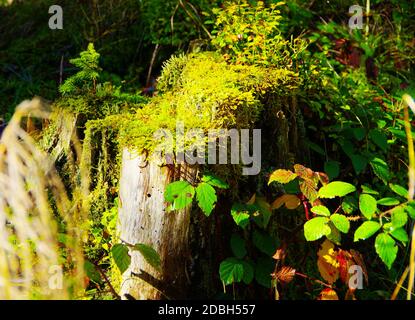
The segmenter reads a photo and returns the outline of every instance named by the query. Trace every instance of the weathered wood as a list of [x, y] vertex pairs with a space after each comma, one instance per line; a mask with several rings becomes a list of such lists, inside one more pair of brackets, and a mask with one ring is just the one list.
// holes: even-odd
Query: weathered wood
[[123, 275], [123, 281], [120, 294], [124, 299], [126, 293], [137, 299], [174, 299], [185, 298], [189, 288], [190, 280], [187, 271], [190, 259], [189, 244], [190, 208], [177, 212], [165, 212], [164, 192], [166, 185], [180, 176], [194, 179], [197, 170], [188, 166], [182, 166], [172, 170], [166, 167], [161, 167], [153, 162], [147, 162], [144, 155], [137, 156], [124, 149], [122, 157], [122, 165], [120, 183], [119, 231], [121, 240], [129, 244], [143, 243], [152, 246], [160, 255], [162, 264], [160, 273], [146, 262], [140, 253], [131, 250], [132, 261], [130, 267]]

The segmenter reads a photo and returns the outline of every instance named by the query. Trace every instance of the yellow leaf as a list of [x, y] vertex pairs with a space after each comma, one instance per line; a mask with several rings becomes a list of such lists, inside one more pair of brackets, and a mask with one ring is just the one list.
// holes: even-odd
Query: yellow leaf
[[319, 300], [339, 300], [339, 298], [335, 290], [334, 290], [330, 288], [327, 288], [322, 290], [318, 299]]
[[326, 239], [323, 243], [320, 250], [318, 252], [318, 259], [317, 264], [319, 271], [321, 275], [324, 280], [331, 284], [337, 280], [339, 276], [339, 264], [337, 260], [337, 253], [334, 249], [334, 244]]
[[274, 201], [271, 205], [271, 209], [278, 209], [283, 205], [285, 205], [286, 208], [292, 210], [297, 208], [301, 203], [300, 199], [295, 195], [291, 195], [285, 194], [275, 200]]

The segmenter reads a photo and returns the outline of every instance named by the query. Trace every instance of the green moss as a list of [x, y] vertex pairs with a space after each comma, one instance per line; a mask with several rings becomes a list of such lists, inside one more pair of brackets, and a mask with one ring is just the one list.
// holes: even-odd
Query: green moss
[[159, 80], [162, 85], [162, 92], [141, 109], [138, 109], [134, 116], [129, 116], [120, 127], [120, 140], [121, 144], [139, 152], [144, 150], [151, 153], [158, 142], [153, 139], [153, 133], [160, 129], [168, 129], [174, 134], [177, 121], [183, 122], [186, 129], [193, 128], [202, 128], [206, 133], [208, 129], [251, 128], [258, 119], [260, 114], [264, 107], [265, 97], [272, 95], [280, 96], [289, 94], [296, 89], [300, 81], [298, 75], [289, 70], [254, 66], [230, 65], [218, 54], [209, 52], [195, 54], [185, 57], [175, 57], [167, 62]]

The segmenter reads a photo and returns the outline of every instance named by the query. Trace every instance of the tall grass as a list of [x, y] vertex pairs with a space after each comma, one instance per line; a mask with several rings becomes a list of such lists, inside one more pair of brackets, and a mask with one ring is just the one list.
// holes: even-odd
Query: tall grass
[[4, 131], [0, 141], [0, 299], [66, 299], [76, 297], [83, 285], [83, 261], [80, 226], [84, 214], [81, 206], [70, 199], [63, 183], [54, 165], [52, 157], [38, 147], [35, 140], [22, 127], [22, 120], [28, 117], [49, 118], [48, 106], [38, 99], [30, 101], [24, 101], [18, 106], [14, 115]]

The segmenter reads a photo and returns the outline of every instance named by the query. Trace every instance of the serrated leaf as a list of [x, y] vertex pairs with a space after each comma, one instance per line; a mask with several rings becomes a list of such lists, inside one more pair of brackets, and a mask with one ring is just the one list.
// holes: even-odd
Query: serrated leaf
[[316, 217], [304, 223], [304, 234], [307, 241], [313, 241], [317, 240], [326, 235], [330, 233], [331, 231], [330, 227], [326, 224], [330, 221], [328, 218], [324, 217]]
[[333, 223], [336, 228], [340, 231], [344, 233], [348, 233], [350, 227], [350, 223], [346, 216], [339, 214], [334, 214], [330, 216], [330, 219]]
[[394, 230], [389, 233], [396, 239], [400, 241], [405, 244], [409, 241], [409, 238], [407, 233], [405, 229], [404, 228], [401, 228]]
[[408, 196], [408, 190], [405, 188], [399, 185], [390, 183], [389, 186], [390, 187], [392, 191], [401, 196], [405, 198], [409, 197]]
[[336, 244], [339, 245], [341, 244], [341, 234], [339, 230], [334, 226], [333, 222], [330, 221], [328, 224], [329, 228], [330, 226], [331, 231], [330, 233], [326, 235], [327, 239]]
[[299, 183], [300, 189], [301, 191], [304, 195], [310, 202], [314, 202], [318, 197], [318, 192], [315, 187], [315, 183], [313, 181], [309, 180], [304, 180]]
[[374, 143], [385, 152], [387, 151], [388, 145], [387, 140], [387, 136], [381, 131], [377, 129], [376, 129], [369, 131], [369, 136]]
[[413, 201], [410, 202], [404, 207], [409, 216], [413, 219], [415, 219], [415, 202]]
[[159, 271], [160, 271], [161, 265], [161, 260], [159, 255], [155, 249], [148, 245], [140, 243], [134, 245], [133, 250], [139, 251], [146, 261], [149, 264], [154, 268]]
[[245, 245], [245, 240], [240, 237], [239, 235], [233, 234], [230, 241], [232, 251], [234, 255], [238, 258], [242, 259], [247, 253], [247, 251]]
[[296, 274], [296, 270], [294, 268], [287, 266], [280, 267], [282, 268], [275, 273], [271, 275], [280, 282], [284, 284], [287, 284], [293, 280]]
[[381, 227], [381, 226], [378, 222], [372, 221], [365, 221], [355, 232], [354, 237], [354, 241], [356, 242], [362, 239], [363, 240], [367, 239], [376, 233]]
[[319, 189], [318, 196], [321, 198], [329, 198], [342, 197], [346, 195], [355, 191], [356, 191], [356, 187], [351, 184], [344, 182], [338, 181], [334, 181]]
[[229, 185], [216, 176], [212, 174], [206, 174], [201, 178], [202, 182], [205, 182], [215, 187], [224, 189], [228, 189], [229, 187]]
[[389, 181], [390, 177], [389, 167], [385, 161], [379, 158], [375, 158], [370, 161], [370, 164], [374, 172], [385, 184]]
[[186, 181], [177, 181], [167, 185], [164, 195], [167, 202], [171, 203], [169, 208], [172, 210], [179, 210], [184, 208], [192, 202], [195, 192], [195, 188]]
[[393, 209], [391, 216], [392, 220], [392, 225], [394, 229], [398, 229], [404, 226], [407, 222], [408, 218], [407, 213], [404, 208], [400, 207], [396, 207], [398, 208]]
[[293, 180], [297, 177], [297, 174], [289, 170], [279, 169], [277, 170], [275, 170], [271, 175], [268, 182], [268, 185], [275, 181], [280, 183], [284, 184], [288, 183]]
[[206, 216], [210, 216], [211, 213], [215, 206], [217, 199], [216, 192], [214, 188], [209, 184], [205, 182], [200, 182], [196, 189], [196, 198], [199, 206], [202, 210]]
[[115, 263], [119, 269], [121, 273], [123, 273], [127, 270], [130, 265], [131, 261], [131, 257], [129, 255], [129, 250], [127, 246], [123, 244], [115, 244], [111, 249], [111, 253]]
[[376, 199], [372, 196], [368, 194], [361, 194], [359, 198], [359, 208], [363, 215], [369, 220], [371, 220], [377, 209], [377, 203]]
[[330, 216], [330, 212], [327, 207], [326, 207], [322, 205], [318, 205], [311, 208], [311, 212], [315, 213], [317, 215], [329, 217]]
[[332, 161], [330, 160], [326, 162], [324, 166], [324, 170], [328, 175], [330, 180], [334, 179], [338, 177], [340, 172], [340, 163], [336, 161]]
[[234, 220], [237, 225], [244, 229], [249, 223], [250, 216], [249, 212], [246, 207], [240, 204], [234, 204], [231, 210], [231, 214]]
[[375, 244], [375, 248], [377, 253], [381, 259], [390, 270], [392, 268], [391, 267], [396, 258], [398, 250], [398, 248], [395, 241], [392, 237], [385, 233], [381, 233], [376, 237]]
[[227, 258], [226, 260], [222, 261], [219, 268], [219, 272], [220, 278], [225, 284], [225, 285], [229, 285], [235, 282], [239, 282], [242, 280], [244, 273], [244, 269], [243, 265], [241, 261], [235, 258]]
[[379, 200], [377, 202], [378, 205], [389, 206], [394, 206], [400, 204], [400, 201], [398, 199], [390, 197], [386, 197]]

